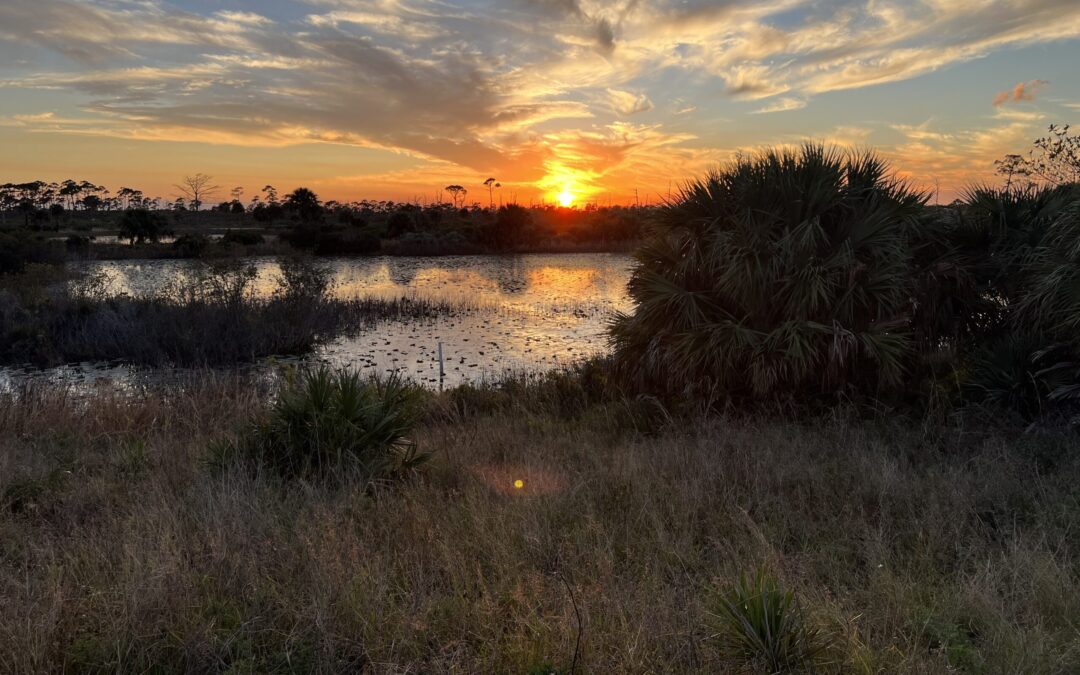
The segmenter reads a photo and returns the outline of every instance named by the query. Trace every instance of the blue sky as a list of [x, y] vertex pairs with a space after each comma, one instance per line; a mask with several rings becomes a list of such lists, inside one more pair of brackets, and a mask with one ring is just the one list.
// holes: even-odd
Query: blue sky
[[434, 199], [440, 186], [458, 182], [479, 195], [485, 177], [498, 177], [508, 197], [536, 201], [569, 190], [581, 200], [627, 202], [635, 191], [652, 198], [742, 151], [814, 139], [850, 147], [873, 146], [890, 158], [899, 173], [949, 199], [967, 183], [990, 180], [995, 157], [1025, 149], [1050, 123], [1067, 123], [1080, 117], [1080, 3], [1075, 0], [840, 0], [617, 0], [529, 0], [452, 2], [425, 0], [339, 0], [211, 2], [207, 0], [5, 0], [0, 6], [0, 168], [0, 182], [74, 177], [166, 195], [180, 176], [201, 171], [252, 191], [270, 181], [285, 189], [305, 184], [332, 198]]

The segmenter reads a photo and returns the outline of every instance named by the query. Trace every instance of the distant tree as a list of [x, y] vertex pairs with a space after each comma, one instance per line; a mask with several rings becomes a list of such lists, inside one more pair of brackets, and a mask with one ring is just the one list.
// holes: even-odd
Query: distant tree
[[230, 195], [233, 202], [240, 202], [244, 193], [244, 188], [240, 186], [236, 186], [230, 190]]
[[445, 190], [450, 193], [452, 198], [454, 207], [457, 208], [459, 200], [463, 206], [468, 190], [460, 185], [448, 185]]
[[73, 180], [69, 179], [62, 182], [58, 194], [64, 199], [69, 210], [74, 210], [80, 198], [81, 190], [79, 183]]
[[164, 223], [160, 217], [146, 209], [140, 209], [125, 210], [119, 224], [120, 238], [129, 240], [131, 245], [148, 241], [156, 243], [164, 232]]
[[309, 224], [318, 222], [322, 219], [323, 209], [316, 194], [308, 188], [300, 187], [295, 190], [286, 197], [284, 204], [285, 209], [295, 215], [302, 223]]
[[267, 185], [260, 191], [265, 195], [265, 199], [268, 204], [278, 204], [278, 193], [275, 187], [271, 185]]
[[[84, 209], [93, 210], [98, 210], [105, 206], [104, 196], [109, 192], [104, 186], [99, 186], [84, 180], [77, 185], [77, 204], [82, 205]], [[88, 205], [87, 198], [91, 198]]]
[[489, 192], [489, 207], [494, 209], [493, 192], [493, 188], [501, 188], [501, 184], [496, 179], [492, 177], [485, 180], [483, 184], [488, 188]]
[[100, 210], [104, 204], [103, 200], [100, 196], [93, 194], [89, 194], [82, 197], [81, 202], [84, 209], [85, 210], [93, 212]]
[[1026, 185], [1030, 183], [1030, 171], [1027, 165], [1027, 161], [1022, 155], [1016, 154], [1009, 154], [1000, 160], [995, 160], [996, 173], [1004, 178], [1004, 190], [1010, 190], [1018, 186], [1022, 183]]
[[196, 222], [198, 222], [198, 213], [205, 200], [221, 189], [219, 185], [214, 185], [212, 177], [202, 173], [198, 173], [192, 176], [185, 176], [180, 184], [173, 186], [177, 189], [189, 200], [190, 208], [196, 212]]

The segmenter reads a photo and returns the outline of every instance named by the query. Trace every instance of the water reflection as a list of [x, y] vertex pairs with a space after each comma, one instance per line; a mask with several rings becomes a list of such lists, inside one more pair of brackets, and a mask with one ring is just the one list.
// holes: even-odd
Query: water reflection
[[[555, 368], [607, 350], [606, 325], [613, 311], [629, 309], [626, 286], [631, 258], [620, 254], [553, 254], [507, 256], [389, 257], [326, 260], [335, 281], [334, 293], [343, 298], [362, 297], [396, 298], [406, 296], [457, 303], [461, 309], [436, 319], [390, 321], [357, 335], [341, 337], [322, 347], [313, 358], [338, 366], [347, 366], [377, 373], [397, 372], [432, 388], [439, 385], [438, 345], [442, 342], [447, 385], [497, 378], [507, 371], [534, 371]], [[103, 273], [112, 292], [133, 294], [152, 293], [179, 279], [192, 276], [197, 264], [190, 261], [161, 260], [153, 261], [103, 261], [86, 264], [89, 270]], [[280, 268], [273, 258], [253, 258], [246, 261], [258, 270], [255, 293], [272, 294]], [[83, 378], [95, 377], [95, 367], [73, 369]], [[109, 370], [108, 378], [116, 377], [116, 370]]]

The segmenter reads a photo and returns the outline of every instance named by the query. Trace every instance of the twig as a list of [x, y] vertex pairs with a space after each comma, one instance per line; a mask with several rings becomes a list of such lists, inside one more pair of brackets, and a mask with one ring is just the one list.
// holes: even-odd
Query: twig
[[569, 594], [574, 612], [577, 625], [576, 637], [574, 651], [570, 671], [571, 675], [575, 674], [580, 651], [580, 646], [583, 630], [583, 625], [575, 594], [571, 585], [560, 568], [556, 568], [555, 575], [565, 586]]

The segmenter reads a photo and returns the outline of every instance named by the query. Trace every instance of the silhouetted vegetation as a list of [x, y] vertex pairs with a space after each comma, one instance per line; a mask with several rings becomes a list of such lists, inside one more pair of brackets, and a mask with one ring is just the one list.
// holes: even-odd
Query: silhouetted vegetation
[[[174, 200], [150, 198], [127, 186], [112, 194], [104, 187], [78, 181], [0, 185], [0, 230], [25, 238], [27, 232], [50, 232], [86, 237], [85, 245], [70, 249], [70, 256], [107, 258], [148, 257], [190, 257], [277, 253], [282, 246], [323, 256], [336, 255], [408, 254], [431, 255], [497, 252], [625, 249], [639, 239], [652, 208], [587, 206], [580, 209], [495, 204], [496, 181], [486, 182], [489, 206], [464, 202], [469, 190], [451, 191], [452, 203], [417, 204], [388, 201], [324, 202], [311, 189], [300, 187], [280, 199], [277, 189], [268, 185], [247, 204], [241, 201], [242, 188], [230, 190], [231, 200], [208, 209], [205, 202], [219, 189], [208, 175], [196, 174], [175, 187], [184, 194]], [[202, 243], [210, 236], [219, 236], [225, 245], [240, 244], [232, 249], [210, 249]], [[129, 251], [98, 239], [115, 235], [131, 244]], [[182, 243], [175, 245], [155, 245], [162, 237], [173, 232]], [[255, 246], [264, 247], [256, 252], [243, 249]]]
[[799, 152], [771, 152], [742, 160], [689, 186], [657, 215], [655, 232], [638, 253], [630, 288], [637, 310], [616, 320], [613, 331], [617, 367], [638, 387], [674, 400], [728, 402], [746, 400], [818, 404], [845, 399], [909, 402], [922, 409], [986, 403], [1025, 422], [1077, 414], [1079, 399], [1080, 317], [1080, 190], [1075, 186], [971, 190], [965, 201], [948, 208], [926, 208], [925, 198], [891, 177], [886, 165], [871, 154], [845, 154], [808, 145]]
[[125, 211], [119, 221], [119, 237], [128, 240], [133, 245], [147, 242], [156, 243], [166, 231], [163, 219], [158, 215], [147, 210], [139, 208]]
[[150, 366], [234, 365], [266, 356], [306, 353], [322, 342], [388, 317], [431, 315], [441, 308], [421, 301], [338, 300], [329, 295], [329, 278], [324, 270], [304, 262], [284, 260], [275, 292], [266, 298], [254, 294], [255, 268], [232, 262], [201, 265], [190, 278], [181, 278], [157, 293], [135, 297], [110, 293], [101, 277], [92, 275], [70, 279], [60, 270], [40, 269], [36, 273], [10, 279], [0, 290], [0, 362], [48, 365], [81, 361], [115, 361]]

